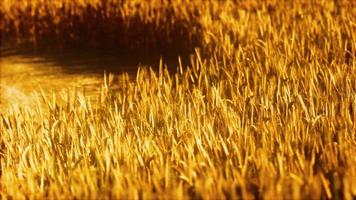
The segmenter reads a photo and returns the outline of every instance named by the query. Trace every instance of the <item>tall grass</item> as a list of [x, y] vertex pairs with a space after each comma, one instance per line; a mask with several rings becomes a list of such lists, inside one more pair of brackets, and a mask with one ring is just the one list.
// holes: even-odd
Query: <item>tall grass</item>
[[62, 0], [56, 1], [47, 1], [11, 0], [4, 3], [1, 13], [3, 17], [0, 21], [0, 28], [6, 43], [29, 44], [36, 48], [48, 47], [65, 49], [72, 46], [85, 47], [116, 48], [120, 49], [124, 48], [141, 51], [151, 51], [156, 49], [169, 48], [172, 52], [174, 48], [186, 50], [187, 46], [192, 46], [198, 43], [198, 38], [194, 38], [195, 34], [198, 30], [193, 30], [199, 28], [194, 16], [194, 9], [198, 7], [199, 1], [192, 3], [185, 1], [162, 1], [158, 0], [150, 1], [143, 1], [97, 0], [83, 1], [85, 0], [71, 1]]
[[[173, 12], [173, 18], [184, 18], [192, 9], [197, 17], [188, 17], [183, 24], [191, 26], [192, 34], [200, 40], [199, 47], [192, 58], [189, 66], [178, 66], [177, 73], [172, 74], [161, 63], [159, 72], [140, 67], [135, 78], [125, 74], [116, 77], [106, 76], [100, 93], [95, 100], [74, 91], [50, 97], [43, 95], [34, 107], [17, 109], [7, 113], [2, 113], [0, 122], [2, 146], [1, 159], [1, 194], [3, 198], [159, 198], [166, 199], [171, 198], [214, 199], [218, 198], [313, 199], [328, 198], [341, 199], [353, 199], [356, 195], [356, 78], [355, 8], [350, 1], [320, 1], [313, 3], [303, 1], [259, 3], [255, 1], [237, 2], [196, 1], [189, 7], [186, 1], [176, 1], [169, 5], [167, 1], [161, 8], [179, 9], [181, 12]], [[160, 6], [159, 1], [142, 1], [143, 5]], [[141, 7], [134, 12], [144, 14], [145, 9]], [[159, 16], [161, 12], [168, 15], [160, 9], [154, 16]], [[132, 32], [126, 32], [125, 36], [129, 37]], [[198, 26], [199, 32], [193, 32]], [[85, 5], [96, 1], [90, 0]]]

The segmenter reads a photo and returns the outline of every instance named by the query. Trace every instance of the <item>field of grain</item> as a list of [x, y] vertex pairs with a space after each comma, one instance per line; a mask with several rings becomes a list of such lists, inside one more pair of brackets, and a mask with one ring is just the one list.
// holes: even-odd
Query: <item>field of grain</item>
[[16, 107], [0, 115], [1, 146], [0, 159], [0, 197], [6, 199], [180, 199], [356, 199], [356, 5], [351, 1], [303, 1], [271, 1], [157, 0], [83, 0], [79, 1], [59, 0], [2, 0], [0, 4], [0, 24], [2, 45], [30, 45], [33, 49], [54, 48], [65, 50], [72, 45], [83, 47], [131, 49], [138, 54], [162, 49], [174, 52], [178, 49], [186, 49], [192, 53], [188, 62], [177, 56], [178, 66], [166, 66], [163, 60], [155, 70], [141, 66], [134, 77], [126, 73], [115, 76], [105, 74], [100, 92], [95, 98], [90, 98], [75, 90], [64, 93], [43, 94], [32, 107]]

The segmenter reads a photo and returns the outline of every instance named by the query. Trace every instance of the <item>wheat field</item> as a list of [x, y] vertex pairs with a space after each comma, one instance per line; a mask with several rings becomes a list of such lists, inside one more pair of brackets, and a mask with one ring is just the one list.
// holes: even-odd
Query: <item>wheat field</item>
[[124, 1], [114, 0], [48, 1], [4, 0], [0, 5], [0, 28], [3, 40], [13, 44], [25, 43], [39, 49], [44, 43], [63, 49], [69, 44], [109, 45], [143, 51], [160, 48], [185, 48], [193, 51], [187, 66], [177, 54], [178, 66], [166, 66], [162, 60], [156, 71], [148, 67], [140, 67], [136, 74], [104, 75], [103, 84], [96, 98], [90, 98], [75, 90], [64, 93], [43, 94], [32, 107], [18, 107], [1, 114], [0, 122], [1, 138], [0, 194], [2, 199], [260, 199], [356, 199], [356, 5], [351, 1], [322, 0], [318, 1], [248, 1], [180, 0]]

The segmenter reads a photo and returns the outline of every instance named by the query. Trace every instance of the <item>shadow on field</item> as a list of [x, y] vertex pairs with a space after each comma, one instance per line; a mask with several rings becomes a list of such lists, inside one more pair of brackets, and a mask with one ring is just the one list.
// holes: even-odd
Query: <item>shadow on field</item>
[[61, 66], [67, 73], [78, 73], [79, 69], [83, 71], [112, 72], [116, 73], [137, 71], [138, 65], [152, 66], [156, 70], [159, 65], [160, 57], [168, 65], [171, 72], [175, 72], [178, 64], [178, 55], [184, 62], [189, 62], [189, 54], [193, 52], [195, 47], [199, 45], [199, 36], [200, 29], [196, 19], [198, 14], [192, 12], [182, 16], [180, 10], [183, 5], [175, 6], [168, 3], [162, 5], [143, 1], [141, 4], [134, 4], [129, 1], [120, 3], [112, 0], [101, 0], [96, 3], [63, 3], [57, 4], [49, 2], [39, 2], [32, 4], [26, 4], [12, 3], [8, 9], [0, 9], [0, 48], [0, 59], [5, 59], [9, 56], [14, 56], [43, 58], [36, 62], [52, 63], [54, 65]]
[[138, 67], [143, 66], [148, 66], [153, 68], [156, 72], [159, 68], [160, 61], [162, 58], [163, 64], [167, 66], [170, 73], [175, 73], [179, 64], [178, 59], [180, 56], [183, 66], [186, 66], [189, 62], [189, 57], [192, 51], [177, 51], [176, 48], [169, 49], [155, 50], [146, 52], [134, 51], [133, 50], [129, 51], [111, 48], [89, 48], [71, 47], [64, 50], [41, 48], [35, 50], [30, 47], [0, 47], [0, 60], [5, 61], [10, 58], [15, 58], [16, 62], [30, 65], [33, 64], [44, 68], [52, 66], [60, 67], [62, 71], [68, 74], [76, 74], [95, 73], [102, 74], [105, 72], [118, 74], [126, 72], [133, 75], [137, 72]]

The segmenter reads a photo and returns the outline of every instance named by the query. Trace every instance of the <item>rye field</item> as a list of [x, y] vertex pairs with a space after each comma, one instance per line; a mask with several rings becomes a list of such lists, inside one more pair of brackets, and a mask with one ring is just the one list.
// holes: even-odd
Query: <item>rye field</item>
[[[18, 106], [0, 113], [0, 199], [344, 199], [351, 200], [356, 198], [356, 3], [348, 0], [245, 1], [187, 0], [1, 0], [0, 5], [0, 46], [27, 46], [35, 51], [57, 49], [65, 51], [73, 46], [84, 48], [110, 48], [129, 51], [133, 54], [159, 55], [160, 50], [176, 55], [177, 64], [169, 67], [163, 59], [155, 66], [139, 66], [134, 74], [103, 74], [103, 83], [94, 99], [74, 89], [65, 93], [43, 93], [31, 107]], [[185, 51], [190, 56], [182, 56]]]

